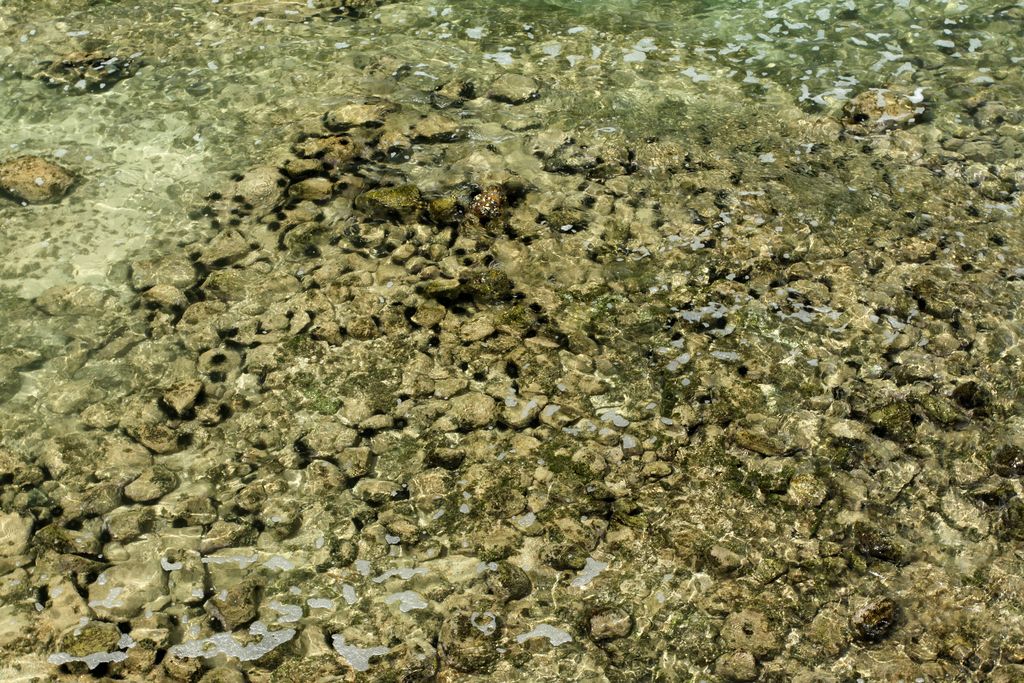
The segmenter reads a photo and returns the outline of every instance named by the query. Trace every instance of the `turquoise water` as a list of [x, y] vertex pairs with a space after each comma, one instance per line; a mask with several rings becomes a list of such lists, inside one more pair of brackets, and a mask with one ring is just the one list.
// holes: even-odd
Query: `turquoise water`
[[1019, 546], [1024, 535], [1021, 337], [1024, 5], [992, 2], [405, 2], [15, 2], [0, 9], [0, 402], [0, 677], [5, 680], [376, 681], [1020, 680], [1024, 675]]

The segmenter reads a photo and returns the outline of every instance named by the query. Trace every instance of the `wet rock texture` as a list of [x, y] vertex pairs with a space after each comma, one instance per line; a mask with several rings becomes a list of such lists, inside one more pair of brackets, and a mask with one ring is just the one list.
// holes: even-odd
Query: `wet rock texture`
[[75, 182], [75, 176], [66, 169], [54, 163], [35, 156], [21, 156], [0, 162], [0, 193], [5, 193], [9, 198], [26, 203], [38, 203], [56, 201], [66, 194]]
[[[42, 678], [188, 681], [429, 680], [1019, 680], [1024, 674], [1020, 541], [1024, 538], [1020, 255], [1024, 238], [1006, 208], [1021, 190], [1007, 170], [975, 169], [957, 142], [941, 142], [914, 90], [866, 89], [835, 112], [809, 113], [790, 104], [787, 118], [736, 103], [704, 119], [694, 112], [665, 137], [508, 124], [505, 110], [535, 107], [547, 97], [532, 76], [507, 74], [480, 91], [461, 82], [421, 93], [422, 106], [378, 97], [348, 99], [291, 133], [291, 152], [240, 173], [196, 211], [209, 221], [208, 238], [130, 263], [128, 296], [85, 285], [55, 288], [33, 301], [42, 314], [61, 321], [67, 338], [33, 350], [26, 340], [3, 366], [4, 401], [14, 400], [23, 369], [45, 365], [33, 415], [4, 424], [0, 437], [0, 646], [18, 670]], [[338, 12], [355, 17], [376, 10], [375, 2], [348, 2]], [[495, 108], [477, 120], [448, 114], [470, 104]], [[977, 101], [974, 116], [996, 116]]]

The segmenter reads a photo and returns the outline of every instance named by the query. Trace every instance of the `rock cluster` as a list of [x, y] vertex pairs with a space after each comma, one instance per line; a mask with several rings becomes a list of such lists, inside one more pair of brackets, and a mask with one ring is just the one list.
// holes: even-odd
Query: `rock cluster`
[[[38, 436], [28, 421], [5, 426], [0, 461], [1, 648], [28, 659], [42, 651], [58, 674], [193, 681], [334, 679], [415, 680], [593, 678], [627, 681], [715, 676], [722, 680], [848, 680], [867, 670], [880, 679], [953, 678], [1023, 670], [1018, 543], [1024, 536], [1019, 299], [1021, 237], [968, 166], [924, 134], [912, 99], [869, 90], [836, 115], [801, 115], [777, 132], [803, 152], [784, 161], [765, 158], [764, 112], [727, 111], [719, 122], [737, 133], [725, 155], [696, 123], [672, 140], [599, 131], [506, 127], [483, 146], [462, 107], [526, 110], [545, 100], [532, 76], [504, 74], [484, 90], [461, 81], [422, 94], [429, 111], [375, 97], [346, 101], [294, 136], [288, 155], [240, 173], [196, 212], [210, 220], [209, 238], [131, 262], [129, 299], [85, 285], [50, 289], [33, 304], [64, 323], [70, 339], [45, 365], [60, 381], [37, 409], [63, 428]], [[877, 163], [891, 153], [910, 160], [897, 168]], [[10, 365], [10, 376], [41, 360], [26, 357]], [[851, 184], [872, 188], [882, 199], [850, 193]], [[349, 14], [376, 3], [346, 3]]]

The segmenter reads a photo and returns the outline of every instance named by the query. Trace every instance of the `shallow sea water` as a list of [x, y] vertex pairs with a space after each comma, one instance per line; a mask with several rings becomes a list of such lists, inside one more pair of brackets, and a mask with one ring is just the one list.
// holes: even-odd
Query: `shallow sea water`
[[67, 194], [34, 204], [0, 193], [0, 677], [4, 680], [332, 681], [1021, 680], [1024, 676], [1024, 449], [1022, 328], [1024, 141], [1024, 5], [1002, 2], [719, 1], [379, 2], [147, 2], [6, 0], [0, 11], [0, 183], [11, 159], [37, 155], [75, 174]]

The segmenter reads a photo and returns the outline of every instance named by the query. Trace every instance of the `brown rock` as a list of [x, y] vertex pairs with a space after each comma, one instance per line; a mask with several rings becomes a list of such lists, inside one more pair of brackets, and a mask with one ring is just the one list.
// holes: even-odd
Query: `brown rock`
[[22, 156], [0, 164], [0, 190], [23, 202], [38, 203], [56, 201], [65, 195], [75, 182], [75, 175], [58, 165], [35, 156]]

